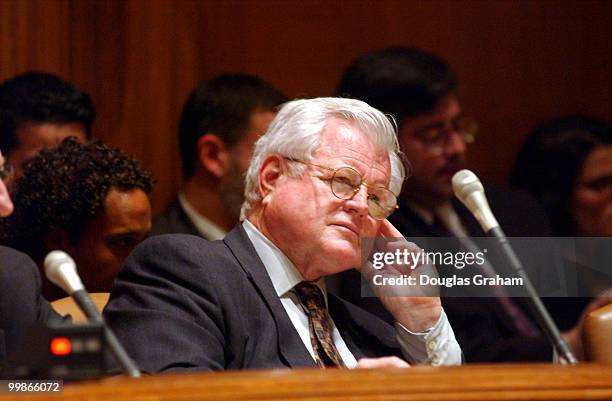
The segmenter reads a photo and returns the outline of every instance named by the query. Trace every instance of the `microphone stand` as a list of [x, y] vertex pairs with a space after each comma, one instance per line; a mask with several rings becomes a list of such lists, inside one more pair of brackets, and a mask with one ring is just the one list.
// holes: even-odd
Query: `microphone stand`
[[559, 354], [563, 361], [572, 365], [576, 365], [578, 361], [571, 351], [567, 343], [563, 338], [532, 284], [522, 264], [510, 244], [505, 234], [498, 224], [487, 231], [489, 237], [496, 238], [502, 252], [508, 264], [522, 280], [525, 289], [530, 299], [530, 305], [542, 329], [547, 337]]
[[141, 373], [134, 361], [130, 358], [125, 350], [116, 337], [91, 299], [82, 282], [78, 274], [74, 260], [66, 253], [62, 251], [56, 250], [49, 253], [45, 258], [44, 262], [46, 275], [49, 280], [61, 288], [72, 297], [82, 311], [90, 322], [97, 323], [101, 325], [103, 329], [107, 343], [115, 359], [126, 373], [132, 377], [140, 377]]
[[92, 322], [101, 324], [104, 331], [106, 340], [113, 355], [122, 368], [129, 376], [137, 378], [141, 376], [141, 372], [134, 362], [129, 356], [114, 334], [107, 325], [105, 321], [88, 294], [86, 290], [82, 289], [74, 292], [71, 295], [88, 319]]
[[564, 362], [573, 365], [578, 363], [576, 358], [563, 338], [532, 284], [523, 266], [510, 244], [506, 236], [489, 207], [482, 184], [479, 179], [472, 171], [465, 169], [455, 173], [452, 179], [453, 190], [457, 198], [467, 207], [477, 220], [486, 234], [490, 237], [497, 239], [504, 258], [509, 265], [523, 281], [524, 287], [530, 300], [530, 306], [547, 338]]

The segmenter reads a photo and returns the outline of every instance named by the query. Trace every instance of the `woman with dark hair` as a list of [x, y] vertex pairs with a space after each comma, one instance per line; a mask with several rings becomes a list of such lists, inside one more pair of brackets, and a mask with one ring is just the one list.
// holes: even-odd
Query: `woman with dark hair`
[[548, 214], [556, 236], [612, 236], [612, 127], [610, 123], [585, 116], [577, 115], [554, 120], [541, 125], [530, 134], [517, 159], [511, 179], [513, 185], [530, 193], [543, 205]]
[[[536, 128], [529, 136], [518, 156], [511, 179], [513, 185], [530, 193], [542, 204], [550, 219], [554, 235], [560, 237], [612, 237], [612, 125], [604, 121], [581, 115], [575, 115], [550, 121]], [[583, 314], [592, 308], [583, 309], [593, 297], [600, 296], [612, 284], [612, 274], [609, 267], [610, 253], [609, 240], [593, 239], [573, 240], [573, 246], [566, 250], [572, 255], [563, 255], [571, 268], [567, 277], [576, 277], [577, 293], [581, 298], [548, 299], [548, 305], [561, 329], [573, 326]]]

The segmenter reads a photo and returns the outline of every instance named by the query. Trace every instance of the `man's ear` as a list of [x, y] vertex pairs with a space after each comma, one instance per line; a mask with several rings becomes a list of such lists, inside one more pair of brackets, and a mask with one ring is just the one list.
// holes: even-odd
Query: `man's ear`
[[230, 166], [230, 151], [224, 142], [216, 135], [208, 133], [199, 138], [197, 143], [198, 151], [198, 161], [201, 166], [217, 178], [222, 178], [228, 173]]
[[286, 172], [286, 167], [284, 163], [283, 157], [277, 154], [271, 154], [264, 159], [258, 173], [259, 179], [259, 191], [265, 203], [267, 196], [269, 199], [269, 196], [279, 184]]

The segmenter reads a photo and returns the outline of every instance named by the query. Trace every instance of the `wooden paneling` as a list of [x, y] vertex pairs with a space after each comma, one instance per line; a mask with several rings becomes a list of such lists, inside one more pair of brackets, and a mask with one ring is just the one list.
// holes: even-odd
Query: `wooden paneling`
[[471, 165], [487, 180], [503, 182], [525, 133], [540, 120], [571, 112], [589, 112], [612, 120], [612, 44], [612, 1], [472, 1], [450, 0], [413, 1], [233, 0], [229, 1], [147, 0], [107, 1], [81, 0], [0, 0], [0, 80], [31, 68], [56, 72], [91, 93], [97, 109], [95, 135], [139, 157], [157, 179], [153, 204], [158, 212], [179, 187], [180, 171], [176, 139], [179, 114], [188, 92], [200, 81], [221, 72], [238, 71], [258, 74], [293, 97], [332, 95], [342, 70], [360, 53], [389, 45], [413, 45], [437, 52], [449, 60], [458, 73], [464, 109], [480, 120], [481, 134], [471, 153]]

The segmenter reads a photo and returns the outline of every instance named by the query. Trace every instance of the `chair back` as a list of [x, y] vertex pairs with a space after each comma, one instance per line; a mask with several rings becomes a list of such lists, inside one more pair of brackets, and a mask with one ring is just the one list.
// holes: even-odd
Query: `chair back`
[[[71, 297], [67, 297], [51, 302], [53, 309], [61, 315], [71, 314], [73, 323], [78, 324], [87, 323], [87, 319], [78, 306]], [[91, 293], [90, 295], [93, 302], [99, 311], [102, 311], [108, 301], [110, 294], [108, 293]]]
[[583, 328], [583, 342], [586, 360], [590, 361], [604, 363], [612, 363], [612, 303], [609, 304], [589, 313], [584, 319]]

